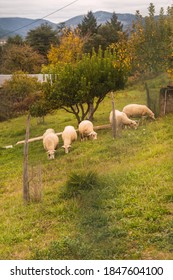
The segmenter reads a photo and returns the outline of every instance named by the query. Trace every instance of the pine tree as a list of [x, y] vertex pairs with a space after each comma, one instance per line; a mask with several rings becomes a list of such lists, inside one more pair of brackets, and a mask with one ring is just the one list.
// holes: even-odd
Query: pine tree
[[57, 33], [57, 32], [53, 30], [51, 26], [47, 24], [42, 24], [42, 25], [35, 29], [29, 31], [26, 37], [26, 41], [33, 49], [46, 58], [47, 56], [47, 54], [51, 46], [51, 44], [54, 44], [58, 42]]
[[98, 26], [97, 25], [97, 21], [92, 12], [93, 11], [89, 11], [87, 15], [83, 18], [82, 23], [78, 25], [78, 27], [82, 36], [84, 37], [85, 36], [90, 36], [96, 33], [97, 33]]

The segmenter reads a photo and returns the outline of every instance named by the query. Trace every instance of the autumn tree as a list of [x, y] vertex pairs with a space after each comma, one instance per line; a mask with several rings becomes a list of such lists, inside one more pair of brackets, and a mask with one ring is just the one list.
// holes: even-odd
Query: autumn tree
[[130, 35], [129, 43], [131, 47], [129, 48], [133, 54], [133, 62], [134, 62], [133, 66], [134, 70], [138, 71], [141, 73], [157, 73], [166, 69], [167, 60], [170, 54], [170, 50], [169, 48], [171, 32], [168, 22], [168, 17], [164, 15], [164, 11], [162, 7], [159, 15], [156, 19], [155, 14], [155, 6], [151, 3], [148, 9], [149, 14], [143, 19], [139, 12], [137, 12], [136, 17], [136, 21], [133, 25], [132, 31]]
[[60, 38], [60, 41], [58, 46], [54, 46], [52, 45], [49, 52], [48, 53], [48, 58], [49, 64], [53, 66], [54, 65], [61, 63], [74, 63], [77, 59], [78, 56], [82, 54], [83, 42], [84, 41], [80, 38], [79, 33], [77, 29], [74, 31], [68, 29], [64, 29], [64, 30]]
[[[17, 72], [13, 74], [11, 79], [4, 82], [3, 87], [0, 93], [0, 97], [3, 101], [0, 106], [0, 115], [4, 116], [4, 118], [8, 118], [23, 114], [24, 113], [29, 110], [29, 107], [40, 98], [41, 86], [41, 84], [36, 80], [38, 79], [34, 77], [30, 77], [26, 74], [22, 72]], [[5, 111], [4, 113], [4, 109], [5, 107]]]
[[4, 47], [4, 48], [1, 55], [1, 60], [0, 69], [1, 73], [6, 74], [10, 74], [17, 71], [21, 71], [31, 73], [29, 74], [35, 73], [39, 73], [41, 69], [42, 64], [45, 62], [44, 58], [36, 52], [29, 46], [25, 44], [20, 45], [16, 44], [9, 44], [5, 46]]

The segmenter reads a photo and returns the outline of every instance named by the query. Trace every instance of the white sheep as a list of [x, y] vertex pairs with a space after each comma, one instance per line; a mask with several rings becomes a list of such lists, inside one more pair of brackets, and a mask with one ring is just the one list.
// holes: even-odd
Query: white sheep
[[[119, 131], [121, 131], [124, 126], [131, 126], [129, 127], [137, 129], [138, 124], [137, 123], [136, 121], [129, 119], [125, 113], [123, 112], [118, 111], [120, 110], [115, 110], [115, 114], [116, 126], [116, 131], [118, 135]], [[111, 125], [113, 125], [113, 111], [111, 111], [109, 118]]]
[[70, 146], [71, 148], [71, 143], [76, 140], [77, 140], [77, 133], [74, 127], [72, 126], [66, 126], [64, 129], [63, 133], [62, 131], [62, 137], [64, 144], [62, 147], [65, 149], [65, 153], [68, 153], [69, 151]]
[[97, 139], [97, 134], [93, 129], [93, 124], [92, 122], [88, 120], [86, 120], [82, 121], [79, 125], [79, 133], [81, 138], [81, 142], [82, 141], [86, 139], [93, 139], [93, 140]]
[[43, 144], [44, 148], [47, 152], [48, 156], [48, 159], [54, 159], [55, 157], [55, 155], [54, 154], [59, 142], [59, 139], [57, 135], [56, 135], [54, 130], [52, 129], [47, 129], [45, 133], [43, 135]]
[[129, 117], [141, 117], [148, 116], [153, 119], [155, 120], [155, 118], [154, 114], [146, 105], [134, 104], [129, 104], [124, 107], [122, 111]]

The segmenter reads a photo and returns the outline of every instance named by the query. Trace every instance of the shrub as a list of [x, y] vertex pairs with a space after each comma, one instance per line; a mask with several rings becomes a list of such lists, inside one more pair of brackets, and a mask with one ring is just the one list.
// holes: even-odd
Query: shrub
[[99, 180], [98, 176], [95, 172], [91, 171], [87, 171], [89, 172], [83, 172], [79, 173], [73, 172], [70, 176], [66, 183], [64, 195], [69, 198], [70, 197], [76, 196], [80, 194], [81, 194], [82, 191], [90, 190], [95, 188], [99, 186]]

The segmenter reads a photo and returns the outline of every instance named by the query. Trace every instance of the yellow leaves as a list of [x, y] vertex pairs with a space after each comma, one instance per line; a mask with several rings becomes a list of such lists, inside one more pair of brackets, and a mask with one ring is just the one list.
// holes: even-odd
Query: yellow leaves
[[172, 83], [173, 81], [173, 53], [172, 51], [170, 58], [171, 61], [169, 69], [167, 69], [168, 76], [170, 79]]
[[79, 36], [77, 31], [74, 32], [72, 31], [65, 30], [61, 38], [60, 44], [58, 47], [52, 46], [48, 54], [48, 59], [50, 63], [55, 65], [56, 64], [60, 62], [67, 63], [75, 63], [75, 62], [77, 59], [78, 55], [82, 55], [83, 41]]
[[125, 72], [130, 70], [132, 58], [130, 53], [128, 49], [127, 42], [123, 40], [117, 43], [111, 44], [110, 47], [115, 54], [115, 58], [113, 62], [113, 66], [121, 71], [121, 70], [125, 71]]
[[173, 69], [169, 69], [167, 70], [168, 76], [170, 79], [172, 83], [173, 81]]

